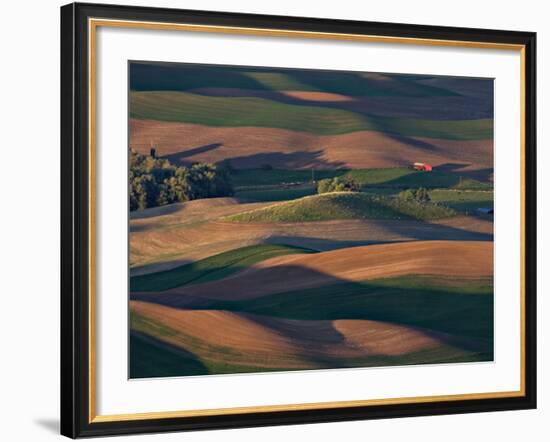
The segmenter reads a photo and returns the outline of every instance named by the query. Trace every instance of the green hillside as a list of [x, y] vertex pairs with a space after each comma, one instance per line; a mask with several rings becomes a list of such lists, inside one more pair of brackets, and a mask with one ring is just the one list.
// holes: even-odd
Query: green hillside
[[412, 136], [458, 140], [476, 140], [493, 138], [493, 123], [491, 119], [464, 120], [431, 120], [369, 116], [345, 110], [328, 107], [287, 104], [272, 100], [254, 97], [214, 97], [184, 92], [132, 92], [130, 98], [130, 118], [149, 119], [162, 121], [190, 123], [222, 127], [238, 127], [242, 126], [267, 127], [309, 132], [320, 135], [336, 135], [364, 130], [379, 131], [404, 136]]
[[414, 187], [437, 188], [459, 188], [463, 190], [492, 190], [492, 184], [479, 182], [473, 179], [463, 179], [459, 174], [440, 171], [436, 169], [429, 173], [417, 171], [409, 167], [394, 167], [390, 168], [356, 169], [350, 170], [344, 169], [322, 170], [299, 170], [277, 169], [266, 170], [258, 169], [243, 169], [232, 171], [231, 176], [233, 185], [241, 190], [255, 190], [259, 186], [273, 186], [288, 183], [311, 183], [313, 178], [317, 181], [328, 178], [341, 177], [350, 177], [361, 186], [390, 187], [401, 188]]
[[264, 208], [225, 217], [226, 221], [241, 222], [261, 222], [266, 223], [322, 221], [344, 219], [434, 219], [452, 216], [456, 213], [449, 208], [431, 203], [422, 204], [414, 201], [400, 201], [393, 197], [373, 195], [356, 192], [335, 192], [325, 194], [308, 196], [298, 199], [272, 205]]
[[161, 291], [190, 284], [195, 284], [222, 279], [258, 262], [278, 256], [301, 253], [314, 253], [309, 249], [282, 245], [260, 244], [236, 249], [206, 258], [202, 260], [181, 266], [165, 271], [130, 277], [130, 291]]

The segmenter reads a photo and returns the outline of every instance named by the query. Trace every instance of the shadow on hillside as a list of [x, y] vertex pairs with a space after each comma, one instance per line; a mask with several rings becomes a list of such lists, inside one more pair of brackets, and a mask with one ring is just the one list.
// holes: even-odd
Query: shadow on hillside
[[181, 164], [190, 163], [194, 163], [198, 161], [186, 161], [186, 158], [190, 157], [211, 151], [224, 145], [221, 143], [212, 143], [206, 145], [200, 146], [171, 154], [166, 155], [161, 158], [169, 159], [169, 161]]
[[445, 173], [451, 173], [456, 175], [458, 180], [461, 177], [473, 179], [486, 183], [493, 182], [493, 177], [494, 169], [490, 168], [467, 170], [463, 169], [471, 165], [468, 163], [446, 163], [434, 167], [434, 170]]
[[384, 239], [376, 239], [373, 234], [373, 239], [349, 240], [343, 240], [314, 237], [277, 235], [271, 236], [265, 240], [265, 243], [271, 244], [286, 245], [307, 248], [320, 251], [325, 251], [369, 245], [420, 240], [424, 241], [435, 240], [464, 241], [493, 241], [493, 234], [472, 231], [434, 223], [411, 220], [412, 221], [404, 220], [397, 221], [391, 220], [368, 220], [372, 224], [377, 223], [387, 231]]
[[188, 259], [173, 259], [173, 258], [168, 261], [161, 262], [157, 262], [149, 264], [140, 265], [130, 268], [130, 278], [132, 278], [150, 274], [153, 273], [158, 273], [171, 270], [175, 268], [183, 266], [195, 262]]
[[268, 165], [275, 169], [341, 169], [347, 164], [339, 161], [329, 161], [324, 158], [324, 150], [320, 149], [315, 151], [281, 152], [260, 152], [255, 154], [244, 156], [240, 156], [229, 158], [232, 166], [245, 169], [258, 168]]
[[129, 377], [132, 379], [154, 377], [163, 377], [201, 375], [209, 374], [207, 367], [193, 354], [180, 347], [175, 346], [140, 332], [131, 331], [130, 335], [129, 356]]
[[[411, 136], [400, 135], [400, 134], [389, 132], [383, 132], [387, 137], [404, 144], [411, 147], [422, 150], [432, 152], [440, 150], [435, 144], [415, 138]], [[411, 161], [409, 162], [415, 162]]]
[[196, 88], [229, 87], [247, 89], [267, 89], [260, 82], [236, 68], [225, 66], [217, 66], [196, 64], [151, 62], [132, 62], [130, 68], [130, 90], [135, 91], [177, 91], [184, 92]]
[[[412, 136], [403, 135], [396, 132], [391, 125], [387, 124], [388, 119], [373, 117], [368, 121], [374, 126], [377, 131], [384, 133], [385, 136], [398, 142], [419, 150], [431, 152], [440, 150], [435, 144], [425, 141], [424, 141]], [[409, 164], [418, 161], [414, 158], [410, 158], [408, 161]]]
[[391, 222], [383, 221], [379, 221], [384, 223], [384, 227], [398, 236], [403, 239], [407, 238], [410, 240], [439, 240], [462, 241], [493, 241], [493, 234], [481, 232], [477, 232], [451, 226], [444, 225], [428, 221], [409, 221], [401, 220]]
[[381, 244], [395, 241], [360, 240], [344, 240], [320, 238], [316, 237], [295, 236], [275, 235], [276, 236], [271, 236], [265, 240], [265, 243], [270, 244], [285, 245], [289, 246], [302, 247], [318, 251], [325, 251], [362, 246], [376, 244]]
[[140, 210], [130, 211], [130, 221], [151, 218], [159, 216], [167, 215], [172, 214], [176, 212], [184, 210], [184, 203], [174, 203], [172, 204], [156, 207]]
[[[253, 274], [241, 273], [217, 282], [181, 288], [176, 292], [142, 293], [131, 293], [131, 300], [150, 302], [178, 309], [223, 310], [245, 315], [247, 319], [258, 323], [289, 339], [308, 340], [314, 345], [321, 345], [343, 343], [345, 339], [334, 327], [333, 320], [371, 320], [417, 328], [447, 344], [471, 351], [487, 351], [487, 344], [493, 339], [493, 297], [486, 285], [491, 281], [480, 283], [464, 278], [455, 277], [449, 282], [438, 282], [438, 277], [425, 277], [419, 278], [400, 277], [362, 282], [353, 282], [309, 268], [291, 264], [258, 269]], [[287, 281], [303, 281], [302, 288], [289, 290]], [[327, 321], [324, 323], [293, 323], [292, 320], [315, 321]]]

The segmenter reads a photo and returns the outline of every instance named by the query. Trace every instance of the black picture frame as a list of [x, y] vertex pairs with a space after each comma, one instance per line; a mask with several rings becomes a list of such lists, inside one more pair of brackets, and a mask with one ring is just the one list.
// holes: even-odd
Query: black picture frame
[[[74, 3], [61, 7], [61, 434], [72, 438], [137, 433], [232, 428], [433, 415], [536, 408], [536, 33], [525, 32], [321, 19], [156, 8]], [[524, 396], [376, 405], [246, 413], [210, 416], [149, 418], [136, 420], [95, 421], [91, 419], [90, 374], [90, 291], [90, 245], [87, 233], [90, 225], [89, 203], [90, 199], [88, 146], [89, 132], [89, 65], [89, 18], [175, 23], [344, 34], [364, 35], [451, 41], [522, 45], [524, 53], [524, 278]]]

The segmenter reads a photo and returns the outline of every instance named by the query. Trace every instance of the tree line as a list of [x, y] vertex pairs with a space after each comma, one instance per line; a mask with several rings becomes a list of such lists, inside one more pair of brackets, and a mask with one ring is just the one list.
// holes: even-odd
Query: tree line
[[204, 198], [229, 196], [233, 194], [233, 190], [228, 171], [213, 164], [197, 163], [189, 167], [177, 166], [171, 163], [168, 159], [157, 158], [153, 155], [142, 155], [131, 149], [130, 154], [129, 183], [129, 202], [131, 211], [166, 205], [177, 202], [182, 202]]

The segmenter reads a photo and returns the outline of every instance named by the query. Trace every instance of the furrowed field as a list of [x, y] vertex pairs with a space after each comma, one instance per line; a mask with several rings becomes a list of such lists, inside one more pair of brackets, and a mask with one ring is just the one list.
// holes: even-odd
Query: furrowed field
[[[130, 374], [132, 378], [315, 369], [485, 361], [493, 360], [493, 134], [492, 83], [488, 80], [426, 76], [148, 63], [130, 64], [130, 147], [153, 166], [150, 172], [162, 184], [156, 199], [151, 199], [151, 181], [132, 171], [142, 207], [130, 213]], [[206, 174], [218, 173], [231, 185], [231, 195], [216, 197], [216, 184], [209, 184], [209, 198], [195, 197], [190, 190], [176, 202], [165, 203], [200, 175], [181, 178], [195, 164], [213, 164]], [[434, 165], [431, 173], [412, 169], [415, 161]], [[322, 182], [337, 186], [320, 194]]]

